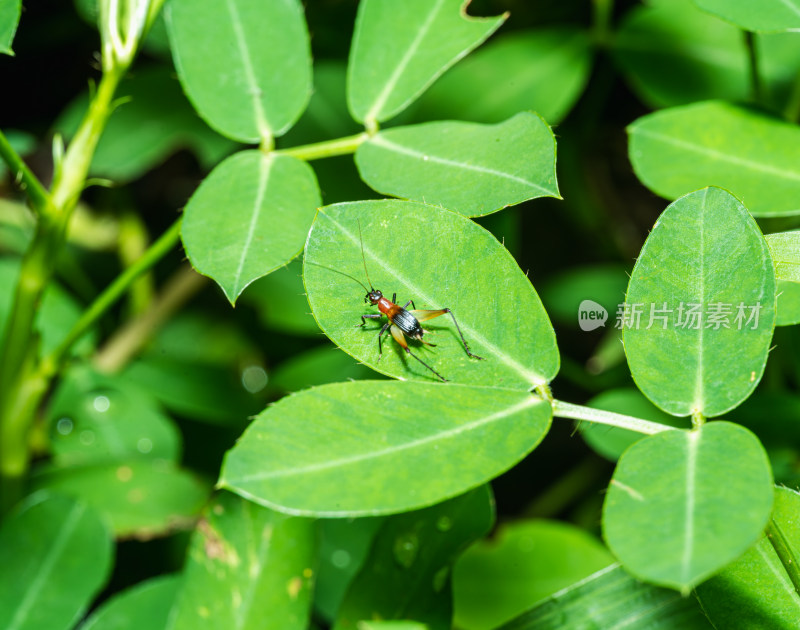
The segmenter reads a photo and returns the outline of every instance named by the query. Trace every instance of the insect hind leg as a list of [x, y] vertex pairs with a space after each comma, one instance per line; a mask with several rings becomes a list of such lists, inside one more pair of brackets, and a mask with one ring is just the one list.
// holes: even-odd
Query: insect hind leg
[[435, 375], [442, 381], [446, 383], [447, 379], [440, 374], [433, 368], [415, 354], [411, 352], [410, 348], [409, 348], [403, 333], [401, 329], [395, 325], [392, 325], [389, 330], [395, 340], [404, 349], [406, 353], [414, 358]]

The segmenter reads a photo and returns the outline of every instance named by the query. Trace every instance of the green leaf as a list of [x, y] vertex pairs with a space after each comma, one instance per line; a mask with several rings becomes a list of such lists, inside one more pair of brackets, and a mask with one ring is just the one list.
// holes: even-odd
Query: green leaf
[[796, 0], [694, 0], [695, 4], [704, 10], [749, 31], [784, 31], [800, 29], [800, 1]]
[[[644, 419], [679, 428], [691, 428], [688, 420], [669, 415], [657, 408], [637, 390], [633, 388], [608, 389], [587, 402], [587, 406], [594, 408]], [[592, 422], [581, 422], [578, 427], [582, 437], [593, 450], [607, 459], [615, 462], [629, 446], [645, 437], [642, 433]]]
[[225, 160], [204, 180], [187, 204], [182, 225], [182, 238], [190, 261], [197, 271], [214, 279], [221, 287], [232, 304], [251, 282], [286, 264], [301, 251], [316, 209], [321, 203], [314, 173], [307, 163], [292, 157], [273, 154], [266, 155], [259, 151], [242, 151]]
[[[36, 313], [35, 326], [41, 337], [41, 353], [46, 354], [55, 349], [69, 332], [80, 317], [83, 308], [61, 286], [54, 282], [49, 284], [44, 293], [41, 304]], [[18, 259], [0, 258], [0, 330], [5, 330], [7, 319], [11, 311], [14, 292], [20, 274], [20, 264]], [[74, 353], [81, 353], [92, 347], [94, 334], [91, 332], [80, 339], [74, 348]]]
[[118, 593], [104, 603], [80, 626], [80, 630], [138, 630], [142, 629], [159, 630], [166, 628], [167, 620], [183, 576], [174, 574], [161, 576], [147, 580]]
[[559, 26], [532, 30], [518, 31], [499, 35], [451, 69], [433, 84], [421, 97], [414, 117], [423, 120], [456, 119], [487, 123], [498, 123], [522, 111], [535, 111], [552, 125], [560, 122], [568, 113], [584, 89], [592, 65], [592, 52], [587, 32], [578, 28]]
[[133, 459], [126, 462], [105, 463], [65, 468], [53, 467], [40, 470], [32, 480], [34, 488], [51, 490], [81, 499], [102, 513], [111, 522], [116, 537], [146, 539], [167, 534], [177, 529], [184, 529], [191, 525], [208, 497], [208, 486], [189, 473], [164, 460], [152, 460]]
[[429, 626], [425, 624], [412, 621], [368, 621], [362, 620], [356, 626], [357, 630], [428, 630]]
[[[202, 164], [210, 168], [235, 148], [236, 144], [216, 134], [195, 113], [181, 91], [171, 67], [157, 66], [140, 70], [122, 82], [117, 92], [122, 104], [114, 110], [99, 141], [93, 157], [90, 172], [93, 176], [109, 178], [119, 183], [125, 183], [138, 178], [180, 149], [191, 148]], [[55, 127], [68, 139], [74, 136], [88, 107], [88, 94], [80, 97], [70, 104], [55, 123]]]
[[370, 126], [390, 118], [404, 109], [448, 68], [491, 35], [502, 23], [508, 15], [491, 18], [473, 18], [466, 14], [467, 0], [407, 0], [401, 3], [378, 0], [366, 0], [360, 3], [349, 59], [347, 95], [349, 108], [354, 118]]
[[800, 323], [800, 231], [788, 231], [765, 235], [774, 262], [777, 282], [776, 326], [792, 325]]
[[785, 326], [800, 323], [800, 284], [784, 280], [778, 280], [777, 287], [776, 326]]
[[426, 509], [387, 518], [375, 538], [370, 555], [360, 572], [352, 582], [340, 609], [334, 630], [355, 630], [360, 619], [382, 619], [413, 620], [425, 623], [432, 630], [449, 630], [451, 626], [450, 578], [453, 564], [460, 553], [473, 541], [488, 533], [494, 521], [494, 509], [493, 498], [488, 486], [481, 486], [471, 492]]
[[[186, 362], [153, 354], [130, 364], [123, 373], [123, 377], [175, 413], [190, 420], [243, 428], [248, 423], [248, 418], [259, 411], [264, 404], [255, 394], [263, 390], [268, 378], [262, 365], [250, 361], [242, 370], [229, 366]], [[244, 376], [247, 370], [255, 370], [255, 374], [260, 374], [261, 387], [252, 393], [244, 386]]]
[[204, 120], [223, 135], [242, 142], [270, 144], [272, 136], [282, 135], [298, 119], [308, 102], [311, 91], [311, 59], [309, 38], [301, 4], [298, 0], [284, 0], [269, 2], [258, 0], [173, 0], [167, 8], [167, 23], [172, 51], [179, 78], [190, 100]]
[[663, 410], [675, 415], [702, 413], [706, 418], [721, 415], [746, 399], [756, 386], [764, 370], [774, 325], [775, 277], [768, 248], [758, 227], [743, 205], [726, 191], [712, 187], [688, 194], [670, 205], [662, 214], [647, 239], [631, 275], [626, 301], [630, 311], [623, 332], [625, 350], [633, 378], [644, 394]]
[[[366, 516], [405, 511], [433, 504], [484, 483], [517, 463], [539, 443], [549, 428], [551, 413], [549, 404], [525, 392], [500, 389], [394, 381], [386, 382], [362, 381], [326, 385], [283, 398], [258, 416], [226, 457], [218, 485], [263, 504], [291, 513], [324, 516]], [[464, 465], [463, 453], [470, 453], [469, 466]]]
[[454, 611], [454, 625], [464, 630], [489, 630], [525, 611], [534, 603], [588, 576], [613, 562], [612, 556], [597, 540], [582, 529], [559, 521], [530, 520], [513, 522], [499, 528], [494, 537], [476, 542], [456, 562], [453, 573]]
[[755, 216], [784, 216], [800, 214], [800, 166], [797, 159], [797, 147], [800, 143], [800, 130], [797, 126], [750, 109], [721, 102], [705, 102], [683, 107], [678, 107], [644, 116], [629, 126], [629, 156], [639, 179], [654, 192], [669, 199], [674, 199], [692, 190], [711, 185], [725, 188], [742, 200]]
[[634, 444], [621, 456], [608, 489], [603, 510], [603, 534], [608, 545], [629, 572], [641, 579], [686, 592], [738, 557], [759, 538], [769, 517], [773, 501], [772, 476], [766, 453], [756, 437], [744, 427], [717, 420], [692, 431], [671, 430], [650, 436]]
[[0, 628], [19, 630], [70, 630], [83, 615], [110, 575], [113, 561], [113, 546], [109, 532], [98, 514], [87, 506], [62, 496], [40, 493], [31, 497], [9, 514], [0, 528]]
[[770, 250], [771, 256], [775, 265], [775, 272], [777, 280], [783, 280], [796, 283], [800, 283], [800, 230], [797, 230], [764, 235]]
[[122, 460], [134, 457], [158, 458], [178, 461], [181, 450], [181, 437], [174, 423], [148, 394], [117, 377], [96, 373], [83, 366], [78, 366], [66, 372], [48, 408], [46, 418], [51, 436], [50, 445], [56, 465], [65, 466]]
[[[728, 630], [749, 630], [753, 628], [768, 628], [776, 630], [790, 630], [797, 627], [797, 621], [800, 617], [800, 599], [779, 558], [770, 542], [764, 537], [741, 557], [718, 574], [697, 588], [696, 592], [705, 612], [716, 627]], [[800, 558], [800, 522], [797, 517], [800, 512], [800, 495], [792, 490], [780, 487], [775, 489], [775, 504], [772, 517], [774, 526], [779, 528], [794, 554], [795, 564]]]
[[359, 172], [366, 183], [379, 192], [448, 207], [468, 216], [485, 215], [514, 204], [544, 196], [560, 198], [556, 178], [555, 166], [556, 150], [554, 137], [546, 122], [535, 114], [523, 112], [496, 126], [462, 122], [433, 122], [381, 131], [359, 146], [355, 156]]
[[334, 346], [326, 345], [296, 355], [280, 364], [275, 370], [270, 379], [270, 385], [284, 392], [292, 392], [320, 385], [347, 380], [362, 380], [376, 376], [373, 371], [357, 362], [353, 358]]
[[301, 630], [307, 627], [311, 598], [315, 537], [312, 521], [283, 515], [226, 493], [219, 493], [208, 507], [191, 540], [182, 588], [167, 626], [168, 630], [195, 629], [199, 628], [255, 630]]
[[620, 566], [612, 566], [598, 572], [589, 578], [557, 593], [497, 630], [546, 630], [623, 628], [629, 630], [711, 630], [711, 626], [694, 598], [682, 596], [672, 591], [645, 584], [631, 577]]
[[512, 257], [489, 232], [460, 215], [441, 208], [411, 202], [382, 200], [340, 204], [320, 209], [309, 236], [304, 259], [304, 278], [311, 309], [323, 332], [347, 353], [376, 370], [393, 377], [436, 381], [435, 376], [407, 354], [387, 335], [383, 342], [383, 358], [378, 353], [377, 338], [381, 322], [370, 322], [363, 328], [356, 328], [362, 314], [374, 313], [376, 309], [363, 305], [363, 289], [342, 274], [364, 279], [359, 224], [364, 238], [364, 254], [372, 283], [388, 297], [397, 292], [400, 306], [413, 299], [417, 309], [451, 308], [471, 350], [485, 361], [468, 358], [451, 318], [447, 316], [426, 322], [425, 328], [435, 331], [436, 350], [426, 350], [412, 342], [410, 348], [446, 378], [460, 382], [528, 390], [552, 379], [558, 371], [559, 360], [553, 328], [535, 291]]
[[562, 272], [554, 274], [541, 289], [541, 295], [547, 311], [552, 319], [568, 325], [577, 330], [579, 326], [579, 311], [581, 303], [588, 299], [600, 304], [611, 315], [605, 326], [610, 328], [618, 306], [624, 298], [628, 276], [628, 271], [624, 266], [615, 264], [594, 264], [578, 267], [574, 267]]
[[319, 522], [320, 536], [319, 563], [314, 591], [314, 601], [317, 612], [332, 626], [342, 601], [352, 580], [358, 573], [367, 557], [379, 528], [384, 521], [384, 517], [350, 519], [324, 519]]
[[254, 282], [248, 288], [242, 298], [244, 302], [254, 307], [263, 325], [271, 330], [293, 335], [318, 337], [320, 332], [319, 327], [311, 314], [302, 279], [302, 261], [293, 259], [285, 268], [281, 268]]
[[[612, 42], [612, 54], [626, 76], [631, 87], [644, 102], [655, 108], [677, 106], [710, 99], [737, 101], [752, 100], [752, 87], [747, 46], [741, 30], [700, 10], [689, 0], [670, 0], [635, 7], [625, 15]], [[800, 50], [792, 33], [755, 35], [762, 94], [759, 100], [777, 110], [786, 107], [800, 63]]]
[[4, 0], [0, 6], [0, 54], [14, 55], [11, 47], [18, 25], [20, 17], [22, 4], [21, 0]]

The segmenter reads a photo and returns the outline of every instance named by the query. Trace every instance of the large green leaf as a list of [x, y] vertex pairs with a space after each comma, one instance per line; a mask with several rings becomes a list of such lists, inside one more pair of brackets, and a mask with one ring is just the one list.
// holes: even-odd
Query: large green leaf
[[764, 370], [772, 336], [775, 314], [775, 276], [767, 245], [758, 227], [743, 205], [726, 191], [712, 187], [686, 195], [669, 206], [662, 214], [649, 235], [632, 273], [626, 298], [630, 317], [626, 317], [623, 339], [632, 376], [643, 393], [662, 409], [674, 415], [687, 415], [698, 412], [708, 417], [720, 415], [742, 402], [755, 388]]
[[376, 308], [363, 305], [363, 289], [342, 274], [365, 280], [359, 232], [359, 221], [364, 239], [364, 254], [372, 283], [389, 299], [395, 291], [400, 306], [413, 299], [417, 309], [451, 308], [472, 351], [486, 360], [471, 359], [465, 352], [452, 320], [448, 315], [424, 323], [425, 329], [436, 331], [436, 349], [429, 351], [412, 342], [409, 348], [448, 380], [526, 390], [551, 380], [558, 371], [559, 359], [553, 329], [535, 290], [512, 257], [489, 232], [460, 215], [441, 208], [411, 202], [383, 200], [340, 204], [320, 209], [306, 245], [304, 276], [310, 306], [322, 330], [342, 349], [379, 372], [399, 378], [436, 380], [435, 376], [402, 350], [386, 333], [381, 360], [376, 341], [381, 322], [368, 322], [364, 328], [356, 328], [362, 314], [375, 313]]
[[529, 520], [510, 523], [500, 528], [493, 537], [474, 543], [456, 562], [453, 573], [454, 625], [462, 630], [490, 630], [520, 614], [542, 599], [588, 576], [613, 562], [612, 556], [596, 539], [578, 527], [557, 521]]
[[108, 578], [112, 567], [113, 549], [110, 534], [99, 515], [85, 505], [64, 497], [40, 493], [27, 500], [7, 516], [0, 529], [0, 627], [9, 630], [70, 630], [85, 612]]
[[603, 510], [603, 534], [608, 545], [629, 572], [644, 580], [686, 592], [738, 557], [759, 538], [769, 517], [773, 502], [772, 475], [766, 453], [756, 437], [744, 427], [717, 420], [692, 431], [671, 430], [650, 436], [634, 444], [621, 456], [607, 492]]
[[748, 31], [773, 31], [796, 30], [800, 29], [800, 1], [796, 0], [693, 0], [700, 8], [735, 24]]
[[[123, 183], [137, 178], [166, 159], [171, 154], [182, 148], [192, 148], [201, 163], [209, 168], [234, 149], [235, 143], [222, 137], [209, 128], [195, 113], [181, 91], [171, 67], [157, 66], [140, 70], [122, 82], [117, 92], [122, 104], [114, 110], [99, 141], [92, 159], [90, 173], [95, 176], [109, 178], [118, 183]], [[87, 109], [89, 97], [86, 93], [69, 105], [54, 126], [68, 139], [74, 136]]]
[[502, 626], [499, 630], [582, 630], [607, 629], [644, 630], [711, 630], [711, 626], [694, 598], [684, 597], [672, 591], [645, 584], [631, 577], [620, 566], [612, 566], [546, 599], [516, 619]]
[[[700, 10], [689, 0], [670, 0], [666, 2], [653, 2], [633, 7], [624, 17], [612, 41], [612, 53], [639, 97], [653, 107], [670, 107], [710, 99], [741, 101], [752, 99], [752, 87], [747, 46], [740, 29]], [[784, 107], [790, 97], [794, 78], [800, 68], [800, 52], [791, 33], [757, 34], [754, 39], [757, 51], [762, 94], [759, 101], [778, 109]]]
[[[703, 584], [696, 591], [706, 613], [718, 628], [729, 630], [749, 630], [755, 628], [769, 628], [775, 630], [789, 630], [797, 628], [797, 622], [800, 617], [800, 598], [774, 548], [766, 538], [763, 538], [740, 558]], [[793, 490], [778, 487], [775, 494], [775, 504], [772, 517], [773, 527], [779, 529], [793, 556], [795, 566], [800, 559], [800, 495]]]
[[629, 155], [637, 176], [649, 188], [663, 197], [674, 199], [692, 190], [711, 185], [725, 188], [742, 200], [755, 216], [771, 216], [794, 215], [800, 213], [800, 167], [797, 148], [800, 144], [800, 130], [797, 126], [750, 109], [722, 102], [704, 102], [654, 113], [640, 118], [629, 126]]
[[506, 16], [491, 18], [473, 18], [466, 14], [467, 0], [406, 0], [400, 3], [389, 0], [365, 0], [360, 3], [350, 55], [348, 70], [348, 106], [355, 119], [370, 126], [390, 118], [401, 111], [450, 66], [482, 42], [501, 25]]
[[493, 498], [487, 485], [466, 494], [429, 508], [387, 518], [376, 536], [369, 556], [360, 572], [352, 582], [339, 611], [334, 630], [356, 630], [358, 621], [363, 619], [402, 620], [413, 620], [425, 623], [430, 630], [448, 630], [452, 627], [451, 576], [453, 562], [470, 543], [488, 533], [494, 521], [494, 509]]
[[134, 457], [160, 458], [176, 461], [181, 453], [181, 437], [175, 424], [159, 407], [149, 394], [129, 385], [127, 381], [112, 376], [95, 373], [83, 366], [78, 366], [66, 372], [48, 408], [47, 419], [51, 434], [51, 448], [57, 465], [71, 465], [122, 460]]
[[4, 0], [0, 6], [0, 54], [14, 55], [11, 45], [16, 32], [21, 12], [22, 0]]
[[434, 122], [382, 131], [358, 147], [355, 158], [360, 174], [366, 183], [379, 192], [451, 208], [467, 216], [484, 215], [527, 200], [544, 196], [559, 197], [555, 168], [556, 149], [554, 136], [546, 122], [535, 114], [523, 112], [500, 124], [490, 125], [462, 122]]
[[190, 261], [197, 271], [214, 279], [221, 287], [232, 304], [251, 282], [286, 264], [301, 251], [316, 208], [320, 205], [319, 191], [313, 171], [307, 163], [292, 157], [273, 154], [266, 155], [259, 151], [242, 151], [225, 160], [204, 180], [187, 204], [182, 225], [182, 238]]
[[588, 33], [582, 29], [566, 26], [558, 26], [532, 30], [516, 31], [499, 35], [452, 68], [432, 85], [420, 99], [414, 116], [421, 120], [435, 120], [454, 119], [488, 123], [498, 123], [522, 111], [535, 111], [551, 124], [556, 124], [565, 117], [580, 95], [587, 81], [591, 67], [592, 55]]
[[225, 458], [219, 485], [266, 505], [297, 514], [339, 516], [374, 515], [404, 511], [430, 505], [461, 493], [491, 479], [515, 464], [539, 443], [549, 428], [551, 413], [549, 404], [527, 393], [503, 389], [392, 381], [361, 381], [325, 385], [285, 397], [259, 415]]
[[164, 630], [174, 600], [182, 579], [181, 575], [171, 574], [150, 579], [118, 593], [95, 610], [80, 628], [80, 630]]
[[147, 539], [168, 534], [177, 529], [185, 529], [191, 526], [207, 498], [209, 490], [208, 486], [186, 471], [178, 468], [166, 460], [153, 460], [134, 459], [124, 462], [113, 462], [63, 468], [51, 467], [39, 471], [33, 478], [34, 489], [42, 488], [79, 498], [102, 513], [111, 524], [117, 537]]
[[224, 135], [243, 142], [271, 142], [272, 136], [281, 135], [298, 119], [307, 104], [311, 91], [311, 60], [309, 39], [301, 4], [298, 0], [277, 0], [269, 2], [257, 0], [175, 0], [169, 3], [166, 14], [171, 46], [179, 78], [190, 100], [209, 125]]
[[234, 628], [238, 630], [301, 630], [307, 627], [310, 606], [315, 538], [312, 521], [280, 514], [227, 493], [220, 493], [211, 503], [192, 537], [181, 590], [170, 618], [168, 630], [198, 629], [223, 630]]

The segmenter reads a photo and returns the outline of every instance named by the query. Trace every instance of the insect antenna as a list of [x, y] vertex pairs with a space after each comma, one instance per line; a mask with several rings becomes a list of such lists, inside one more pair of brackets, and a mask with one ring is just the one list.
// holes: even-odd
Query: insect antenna
[[361, 245], [362, 260], [364, 265], [365, 273], [368, 280], [370, 286], [370, 290], [374, 290], [371, 281], [368, 274], [364, 251], [363, 238], [360, 223], [360, 219], [361, 218], [357, 219], [358, 224], [360, 241]]
[[306, 260], [306, 264], [313, 265], [339, 274], [347, 277], [353, 280], [363, 287], [365, 291], [369, 292], [370, 290], [359, 280], [353, 276], [345, 272], [335, 269], [331, 267], [310, 261]]

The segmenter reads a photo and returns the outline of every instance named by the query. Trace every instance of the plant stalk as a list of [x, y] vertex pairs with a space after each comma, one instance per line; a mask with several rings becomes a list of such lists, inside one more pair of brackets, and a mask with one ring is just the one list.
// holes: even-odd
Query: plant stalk
[[774, 549], [790, 579], [797, 594], [800, 595], [800, 568], [798, 565], [797, 559], [783, 532], [774, 518], [770, 518], [765, 531], [768, 540]]
[[274, 151], [274, 153], [282, 155], [287, 155], [307, 161], [324, 158], [351, 154], [355, 152], [360, 145], [370, 137], [369, 133], [363, 132], [358, 134], [333, 140], [287, 148]]
[[[116, 67], [104, 74], [77, 133], [60, 163], [55, 164], [55, 177], [50, 193], [42, 198], [42, 189], [33, 184], [28, 186], [34, 195], [29, 197], [38, 210], [39, 217], [32, 242], [23, 258], [0, 354], [0, 495], [0, 508], [9, 508], [19, 499], [23, 481], [29, 466], [28, 435], [37, 407], [49, 384], [49, 379], [39, 374], [36, 366], [40, 343], [33, 325], [44, 293], [53, 275], [58, 255], [65, 240], [70, 217], [84, 186], [93, 154], [103, 129], [113, 109], [113, 95], [126, 68]], [[17, 169], [29, 183], [33, 181], [18, 164]]]
[[553, 416], [608, 425], [650, 435], [669, 430], [676, 430], [673, 427], [625, 415], [573, 404], [556, 400], [552, 400]]

